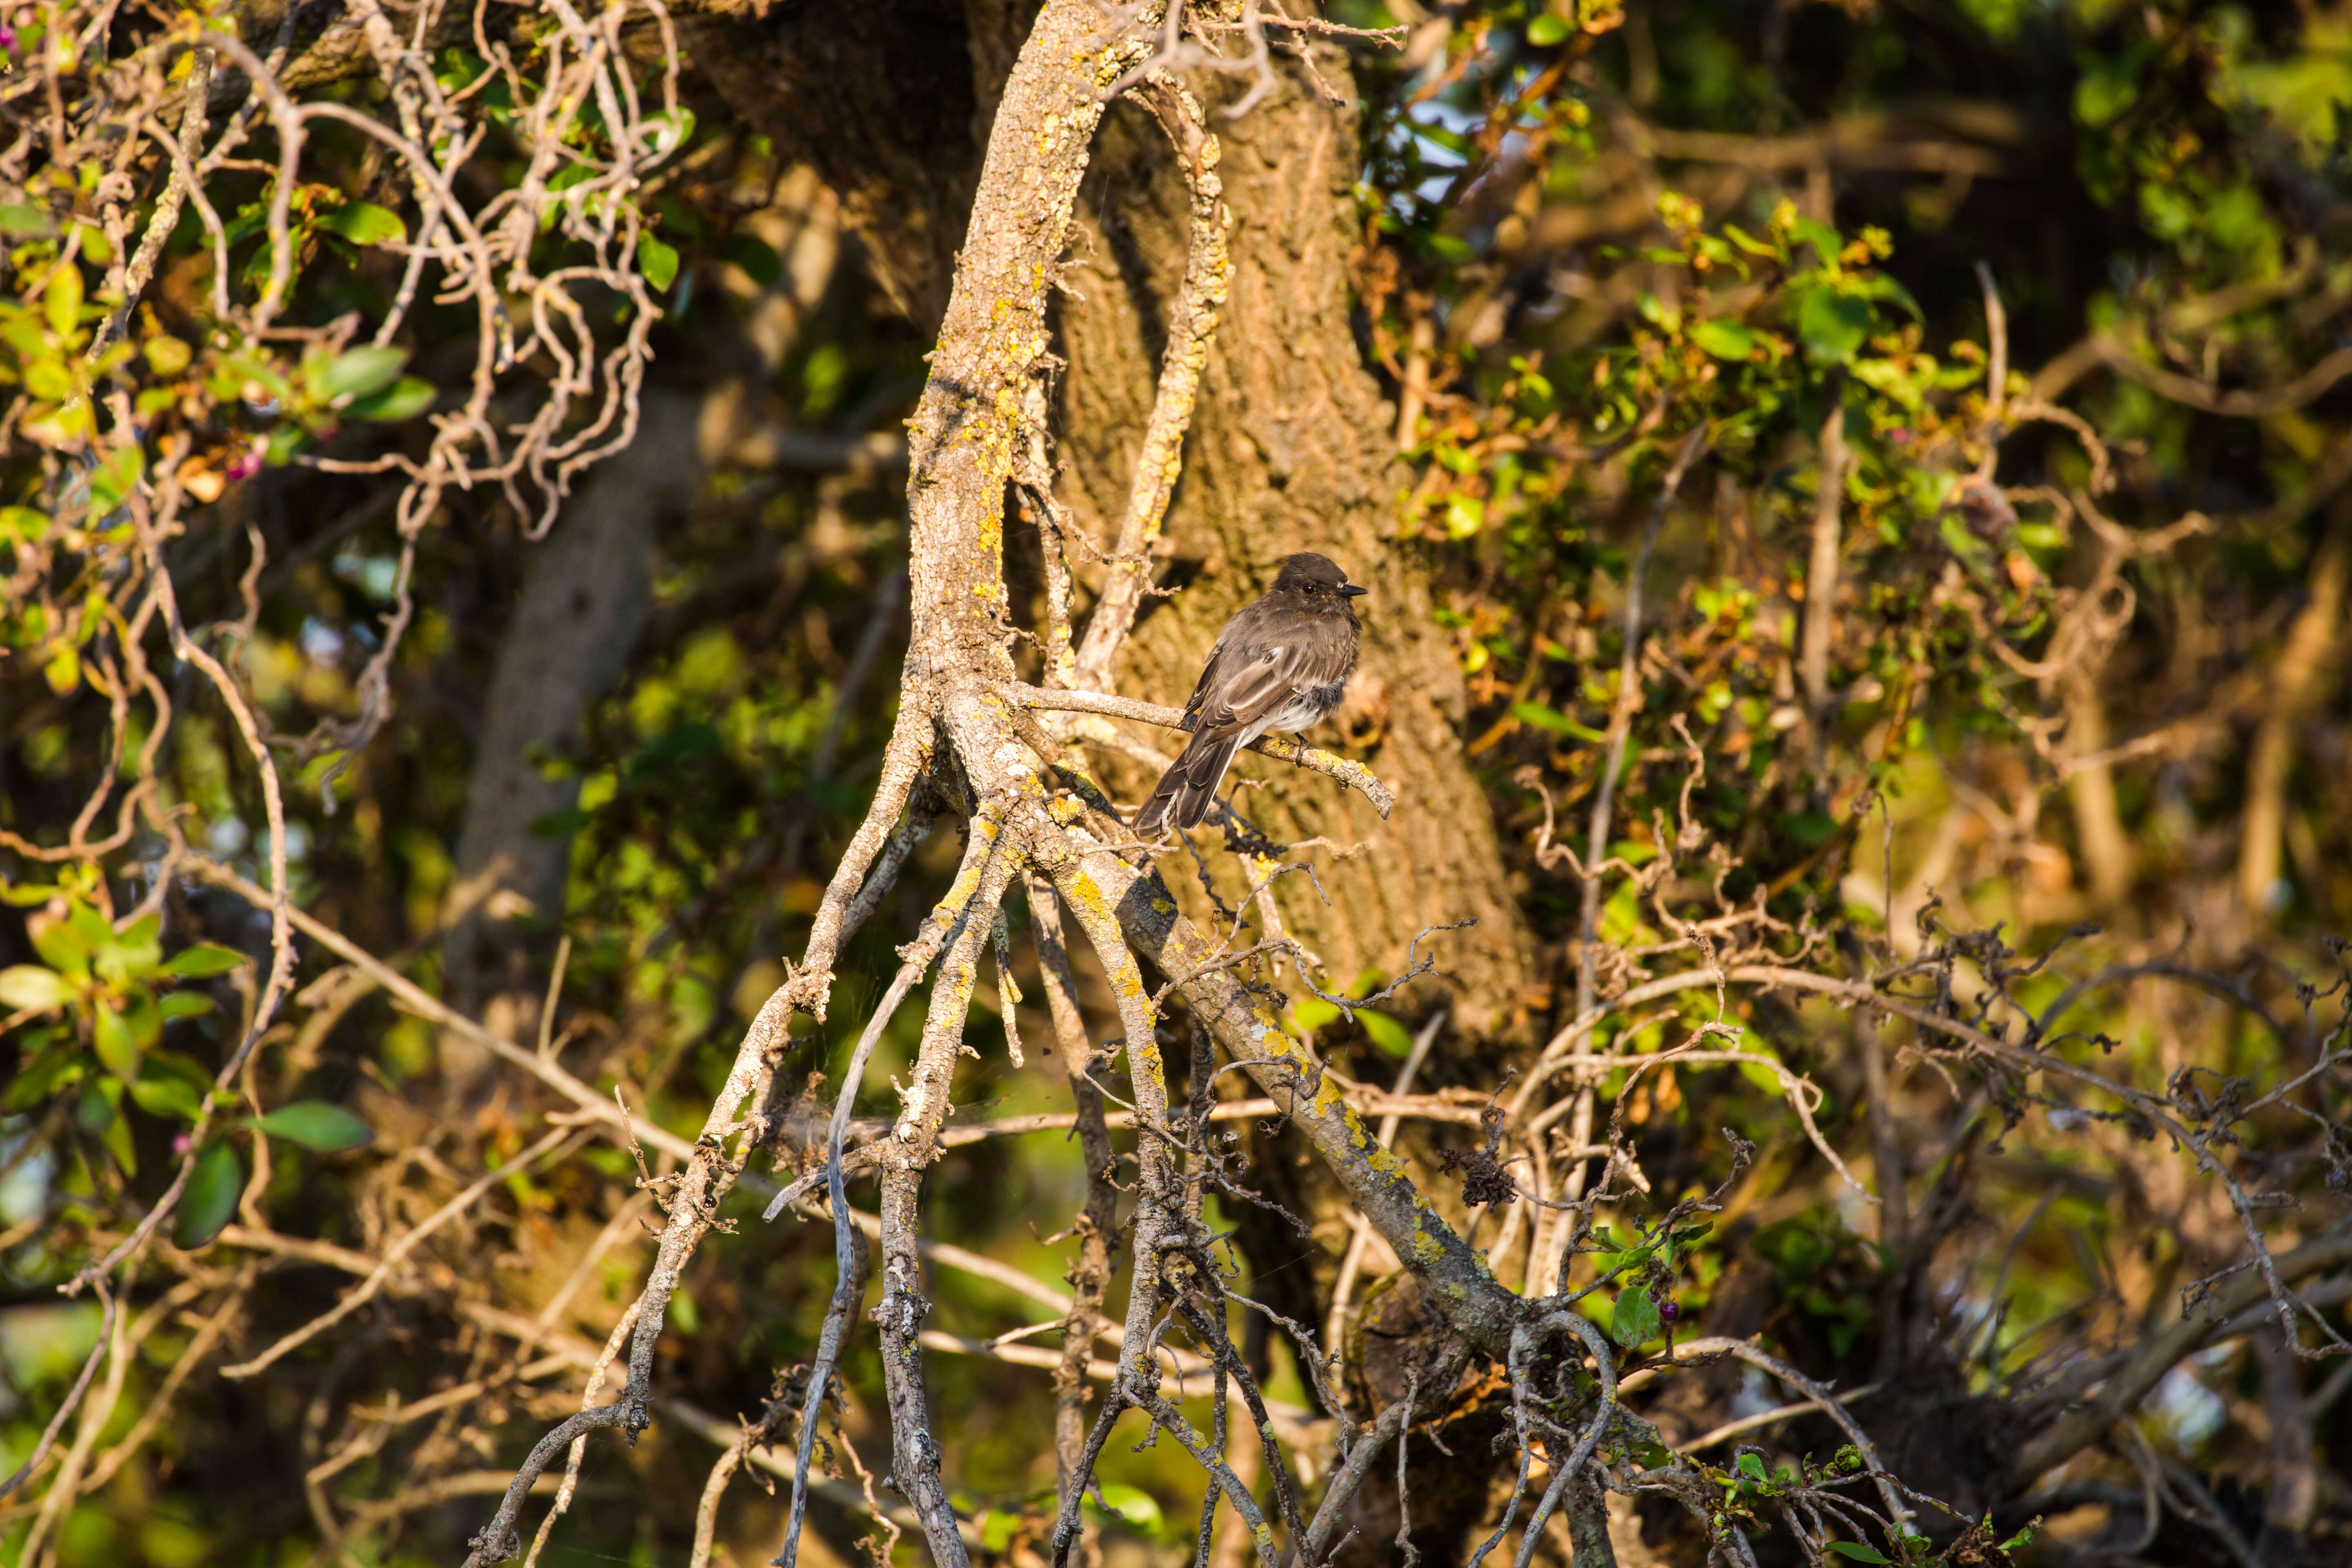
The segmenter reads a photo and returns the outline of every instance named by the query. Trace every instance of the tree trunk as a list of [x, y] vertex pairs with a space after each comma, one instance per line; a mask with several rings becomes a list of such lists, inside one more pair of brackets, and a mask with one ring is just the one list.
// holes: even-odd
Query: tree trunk
[[[1224, 620], [1269, 584], [1282, 555], [1306, 549], [1328, 553], [1374, 593], [1360, 604], [1367, 627], [1362, 659], [1341, 713], [1311, 741], [1347, 747], [1400, 789], [1395, 816], [1384, 824], [1360, 797], [1290, 769], [1242, 763], [1228, 779], [1264, 778], [1265, 788], [1242, 791], [1236, 807], [1278, 843], [1315, 838], [1371, 846], [1365, 858], [1321, 868], [1328, 906], [1303, 878], [1285, 878], [1276, 888], [1285, 927], [1327, 963], [1326, 986], [1345, 985], [1367, 969], [1402, 973], [1410, 942], [1426, 925], [1476, 915], [1476, 932], [1434, 938], [1439, 977], [1453, 995], [1458, 1022], [1475, 1034], [1506, 1024], [1535, 981], [1532, 950], [1482, 791], [1459, 742], [1463, 687], [1449, 639], [1434, 626], [1433, 589], [1412, 546], [1396, 543], [1393, 499], [1407, 481], [1390, 437], [1395, 416], [1366, 367], [1349, 323], [1348, 259], [1360, 223], [1352, 187], [1360, 161], [1354, 107], [1324, 103], [1291, 68], [1277, 90], [1238, 119], [1209, 118], [1220, 140], [1232, 264], [1229, 295], [1205, 370], [1166, 535], [1179, 595], [1147, 604], [1118, 670], [1124, 693], [1181, 704]], [[1108, 117], [1080, 202], [1081, 242], [1057, 309], [1058, 349], [1068, 360], [1057, 417], [1065, 501], [1107, 542], [1116, 531], [1140, 435], [1152, 405], [1167, 317], [1181, 283], [1189, 216], [1186, 187], [1166, 141], [1142, 110], [1123, 103]], [[1132, 763], [1113, 774], [1133, 799], [1150, 784]], [[1345, 67], [1324, 61], [1324, 79], [1346, 87]]]
[[[658, 521], [689, 502], [697, 481], [696, 431], [700, 397], [682, 391], [649, 388], [643, 394], [636, 440], [595, 468], [534, 552], [492, 677], [451, 889], [445, 910], [445, 994], [454, 1007], [509, 1039], [528, 1039], [537, 1027], [544, 964], [563, 910], [572, 833], [546, 830], [543, 820], [573, 805], [580, 784], [575, 773], [551, 776], [545, 765], [575, 748], [586, 712], [619, 673], [649, 607], [652, 558]], [[453, 1093], [463, 1095], [491, 1064], [482, 1048], [452, 1035], [442, 1042], [443, 1068]]]
[[[709, 313], [690, 342], [668, 345], [669, 378], [643, 391], [635, 440], [589, 472], [544, 541], [530, 545], [525, 584], [498, 653], [457, 852], [455, 879], [445, 907], [445, 994], [454, 1006], [510, 1039], [528, 1039], [539, 1026], [548, 966], [563, 909], [573, 832], [546, 820], [576, 802], [578, 779], [545, 775], [542, 763], [573, 747], [588, 711], [620, 673], [646, 618], [659, 524], [690, 506], [706, 464], [726, 452], [734, 462], [759, 460], [760, 394], [829, 287], [839, 251], [839, 207], [805, 168], [781, 183], [770, 207], [746, 219], [746, 227], [773, 246], [784, 266], [779, 282], [745, 300], [740, 319]], [[478, 1046], [453, 1036], [441, 1046], [451, 1090], [465, 1094], [489, 1063]]]
[[2281, 848], [2286, 817], [2289, 777], [2310, 715], [2326, 700], [2341, 668], [2334, 651], [2342, 637], [2347, 576], [2352, 576], [2352, 500], [2339, 500], [2308, 569], [2309, 598], [2294, 621], [2269, 679], [2269, 697], [2247, 763], [2239, 870], [2240, 894], [2247, 917], [2258, 929], [2270, 923], [2286, 900]]
[[840, 197], [843, 226], [861, 241], [866, 272], [895, 310], [928, 331], [943, 315], [980, 162], [1008, 74], [1038, 12], [1034, 0], [802, 0], [791, 5], [725, 9], [681, 21], [687, 53], [734, 112], [772, 140], [782, 158], [807, 161]]

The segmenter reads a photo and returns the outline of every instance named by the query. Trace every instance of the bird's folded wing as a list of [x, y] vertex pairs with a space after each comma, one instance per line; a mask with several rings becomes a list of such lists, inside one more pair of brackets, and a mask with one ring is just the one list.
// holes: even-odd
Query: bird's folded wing
[[[1225, 648], [1205, 674], [1199, 698], [1200, 726], [1204, 731], [1250, 728], [1269, 718], [1302, 692], [1344, 679], [1346, 648], [1334, 637], [1296, 634], [1278, 642]], [[1307, 634], [1309, 627], [1297, 627], [1297, 633]]]

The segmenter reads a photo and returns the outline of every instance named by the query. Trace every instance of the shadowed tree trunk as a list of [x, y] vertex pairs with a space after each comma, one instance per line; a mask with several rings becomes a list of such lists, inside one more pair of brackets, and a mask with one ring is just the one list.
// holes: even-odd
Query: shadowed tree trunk
[[[548, 767], [576, 746], [583, 718], [621, 670], [649, 608], [652, 560], [658, 522], [688, 504], [698, 477], [696, 444], [699, 395], [679, 390], [649, 388], [643, 395], [637, 437], [593, 470], [533, 555], [493, 674], [445, 920], [447, 997], [455, 1006], [510, 1039], [527, 1039], [536, 1030], [548, 953], [562, 914], [572, 836], [544, 823], [577, 800], [578, 775]], [[467, 1087], [490, 1065], [481, 1047], [452, 1036], [441, 1047], [453, 1090]]]
[[[761, 439], [759, 389], [782, 362], [831, 282], [838, 253], [839, 208], [805, 168], [781, 183], [773, 204], [746, 225], [773, 246], [784, 266], [779, 283], [747, 300], [737, 330], [707, 330], [692, 343], [671, 347], [677, 382], [644, 391], [635, 441], [589, 473], [544, 541], [530, 545], [524, 587], [499, 650], [446, 912], [447, 998], [512, 1040], [535, 1032], [563, 908], [573, 831], [549, 820], [576, 802], [578, 778], [545, 767], [574, 746], [588, 711], [620, 673], [646, 618], [659, 526], [691, 505], [706, 463], [725, 450], [740, 461]], [[453, 1089], [463, 1091], [488, 1064], [479, 1047], [454, 1037], [442, 1047]], [[711, 386], [687, 384], [717, 370], [723, 378]]]
[[[1413, 546], [1396, 543], [1395, 498], [1409, 480], [1393, 452], [1394, 409], [1382, 399], [1350, 328], [1348, 258], [1360, 223], [1353, 188], [1361, 163], [1354, 105], [1326, 104], [1291, 66], [1277, 90], [1240, 118], [1209, 117], [1221, 143], [1232, 274], [1164, 535], [1180, 595], [1147, 604], [1117, 672], [1123, 694], [1181, 704], [1224, 620], [1269, 584], [1282, 555], [1307, 549], [1328, 553], [1374, 594], [1360, 604], [1366, 627], [1363, 658], [1336, 723], [1352, 753], [1401, 787], [1394, 817], [1383, 824], [1361, 798], [1293, 770], [1241, 760], [1228, 779], [1264, 778], [1236, 805], [1277, 843], [1316, 838], [1371, 846], [1365, 857], [1322, 870], [1328, 906], [1302, 877], [1285, 878], [1276, 889], [1286, 927], [1328, 963], [1327, 986], [1347, 984], [1366, 968], [1401, 973], [1409, 942], [1427, 924], [1476, 915], [1476, 931], [1435, 938], [1439, 981], [1454, 994], [1456, 1020], [1474, 1036], [1506, 1024], [1535, 981], [1531, 943], [1512, 894], [1491, 816], [1461, 746], [1462, 679]], [[1141, 110], [1122, 104], [1108, 117], [1080, 203], [1086, 234], [1057, 311], [1061, 351], [1069, 361], [1057, 421], [1066, 500], [1108, 545], [1123, 509], [1135, 453], [1152, 403], [1168, 312], [1181, 283], [1188, 216], [1186, 189], [1166, 140]], [[1337, 58], [1320, 61], [1324, 79], [1345, 88], [1349, 75]], [[1129, 763], [1126, 792], [1138, 799], [1149, 782]], [[1307, 738], [1335, 743], [1331, 725]]]

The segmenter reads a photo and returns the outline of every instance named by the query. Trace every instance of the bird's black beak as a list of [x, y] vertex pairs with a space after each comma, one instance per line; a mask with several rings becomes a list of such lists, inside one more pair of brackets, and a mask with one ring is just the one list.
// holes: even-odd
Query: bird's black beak
[[1342, 596], [1350, 597], [1367, 595], [1370, 591], [1368, 587], [1351, 584], [1343, 584], [1339, 591]]

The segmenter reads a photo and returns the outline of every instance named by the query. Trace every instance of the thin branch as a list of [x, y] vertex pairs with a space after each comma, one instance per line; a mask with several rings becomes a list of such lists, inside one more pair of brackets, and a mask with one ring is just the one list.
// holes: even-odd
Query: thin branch
[[[1038, 710], [1069, 711], [1129, 719], [1172, 729], [1181, 729], [1184, 710], [1091, 690], [1050, 690], [1007, 681], [1001, 687], [1005, 696], [1021, 707]], [[1361, 793], [1385, 820], [1393, 808], [1394, 797], [1389, 787], [1360, 763], [1302, 744], [1286, 736], [1266, 734], [1244, 748], [1329, 777]]]

